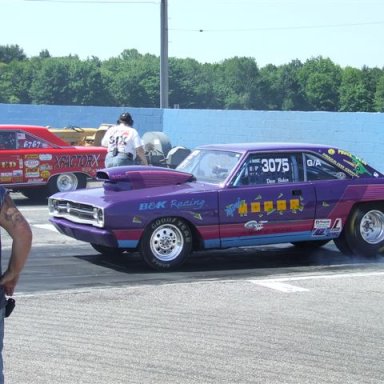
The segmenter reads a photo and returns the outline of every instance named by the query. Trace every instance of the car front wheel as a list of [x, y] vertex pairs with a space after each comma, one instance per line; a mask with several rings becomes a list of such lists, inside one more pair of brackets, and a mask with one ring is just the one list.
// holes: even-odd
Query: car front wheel
[[140, 244], [140, 251], [144, 260], [151, 268], [163, 271], [171, 270], [183, 263], [190, 254], [192, 249], [192, 234], [189, 225], [182, 219], [175, 217], [165, 217], [157, 219], [147, 226]]
[[343, 234], [347, 241], [348, 246], [355, 256], [375, 257], [384, 246], [384, 207], [371, 204], [366, 205], [362, 205], [356, 208], [349, 219], [344, 229], [345, 233]]

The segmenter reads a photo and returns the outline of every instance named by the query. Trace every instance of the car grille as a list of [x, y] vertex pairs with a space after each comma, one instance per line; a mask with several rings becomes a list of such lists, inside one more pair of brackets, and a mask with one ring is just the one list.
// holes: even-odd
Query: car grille
[[49, 198], [48, 204], [49, 210], [50, 215], [54, 217], [61, 217], [73, 222], [93, 225], [99, 227], [104, 227], [104, 213], [103, 209], [95, 206], [81, 203], [74, 202], [74, 201]]

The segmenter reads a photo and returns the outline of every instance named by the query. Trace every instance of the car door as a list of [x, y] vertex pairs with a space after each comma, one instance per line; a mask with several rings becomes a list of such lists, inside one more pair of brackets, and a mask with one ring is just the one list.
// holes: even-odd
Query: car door
[[17, 148], [17, 135], [15, 131], [5, 130], [1, 130], [0, 133], [0, 184], [4, 185], [8, 185], [22, 183], [24, 182], [23, 161], [22, 156], [20, 152]]
[[303, 161], [300, 153], [279, 152], [273, 153], [251, 153], [246, 159], [227, 187], [219, 192], [219, 210], [221, 247], [245, 246], [312, 240], [312, 233], [315, 216], [316, 200], [315, 188], [313, 184], [306, 182], [300, 178], [299, 164]]
[[11, 187], [25, 185], [42, 185], [46, 184], [52, 168], [52, 146], [46, 141], [21, 130], [0, 130], [0, 184]]

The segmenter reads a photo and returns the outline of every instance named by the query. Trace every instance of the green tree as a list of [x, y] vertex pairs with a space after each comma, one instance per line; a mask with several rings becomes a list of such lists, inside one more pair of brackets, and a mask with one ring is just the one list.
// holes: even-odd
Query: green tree
[[0, 71], [0, 92], [3, 96], [4, 102], [12, 104], [29, 104], [31, 101], [29, 93], [30, 88], [33, 76], [33, 69], [30, 62], [26, 61], [13, 61], [9, 64], [4, 66]]
[[280, 87], [283, 97], [282, 103], [280, 109], [283, 110], [287, 110], [304, 111], [309, 109], [308, 103], [306, 99], [304, 91], [299, 79], [299, 72], [303, 66], [300, 60], [294, 60], [287, 64], [283, 65], [279, 68], [280, 72]]
[[214, 89], [224, 109], [262, 109], [263, 105], [262, 98], [259, 87], [260, 76], [258, 66], [253, 58], [243, 57], [233, 57], [235, 58], [225, 60], [214, 67]]
[[366, 67], [368, 66], [363, 66], [362, 70], [362, 80], [365, 87], [368, 93], [368, 97], [370, 102], [370, 106], [368, 110], [368, 111], [373, 112], [375, 111], [375, 107], [374, 102], [377, 84], [378, 84], [379, 80], [383, 73], [383, 70], [376, 67], [372, 68]]
[[203, 66], [194, 59], [179, 59], [171, 58], [169, 61], [169, 106], [178, 105], [182, 108], [213, 108], [216, 104], [210, 73], [207, 69], [208, 68]]
[[281, 77], [281, 72], [280, 68], [274, 65], [270, 64], [260, 69], [260, 73], [259, 90], [263, 96], [262, 103], [262, 109], [269, 110], [280, 110], [283, 103], [283, 97], [284, 99]]
[[43, 59], [50, 58], [51, 56], [48, 50], [46, 49], [42, 50], [39, 54], [39, 58]]
[[369, 95], [369, 93], [364, 84], [362, 71], [358, 69], [350, 67], [346, 67], [342, 73], [342, 79], [340, 87], [340, 111], [350, 112], [363, 111], [369, 111], [371, 108], [371, 101]]
[[32, 103], [35, 104], [62, 105], [71, 105], [71, 99], [69, 79], [68, 58], [50, 58], [41, 61], [41, 68], [36, 73], [31, 85], [30, 94]]
[[384, 112], [384, 73], [379, 79], [377, 85], [375, 94], [374, 99], [374, 105], [375, 111], [380, 112]]
[[7, 45], [5, 46], [0, 46], [0, 62], [8, 64], [9, 63], [15, 60], [18, 61], [26, 60], [27, 58], [23, 50], [17, 45]]
[[106, 105], [104, 85], [100, 68], [101, 63], [96, 57], [85, 61], [81, 61], [77, 59], [72, 59], [68, 61], [68, 79], [69, 83], [68, 88], [69, 97], [71, 98], [70, 103], [73, 105]]
[[152, 55], [139, 55], [136, 50], [126, 50], [117, 58], [110, 59], [103, 63], [102, 67], [104, 80], [108, 82], [107, 89], [112, 96], [114, 105], [140, 107], [155, 107], [159, 105], [159, 67], [160, 63], [159, 58]]
[[337, 111], [339, 107], [339, 89], [341, 81], [341, 68], [333, 63], [329, 58], [325, 59], [320, 56], [320, 57], [310, 59], [305, 62], [298, 74], [300, 83], [309, 106], [309, 110], [328, 111]]

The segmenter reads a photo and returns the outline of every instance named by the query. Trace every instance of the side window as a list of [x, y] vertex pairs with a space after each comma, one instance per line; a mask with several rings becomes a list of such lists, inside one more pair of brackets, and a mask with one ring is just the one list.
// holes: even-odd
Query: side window
[[47, 148], [51, 147], [48, 143], [41, 139], [27, 133], [23, 132], [17, 132], [17, 146], [18, 148], [31, 149], [43, 148]]
[[15, 132], [5, 131], [0, 131], [0, 150], [9, 150], [16, 149], [16, 136]]
[[270, 184], [287, 183], [292, 182], [297, 180], [297, 158], [296, 154], [284, 153], [274, 153], [276, 154], [267, 153], [265, 154], [256, 154], [250, 155], [234, 179], [233, 186], [247, 185]]
[[307, 153], [303, 153], [303, 162], [304, 160], [303, 168], [304, 180], [310, 181], [319, 180], [345, 179], [350, 178], [347, 174], [335, 166], [327, 162], [323, 159], [313, 154]]

